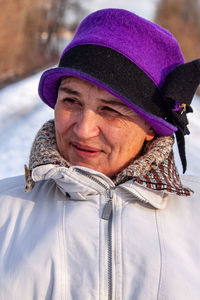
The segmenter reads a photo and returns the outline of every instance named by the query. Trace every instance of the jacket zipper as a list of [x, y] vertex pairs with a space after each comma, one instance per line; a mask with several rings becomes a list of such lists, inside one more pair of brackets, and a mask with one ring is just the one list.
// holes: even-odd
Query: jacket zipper
[[107, 261], [108, 271], [107, 275], [108, 291], [108, 300], [112, 300], [112, 228], [113, 206], [112, 208], [113, 189], [111, 188], [109, 189], [107, 189], [107, 194], [108, 200], [104, 207], [103, 212], [101, 218], [108, 221], [107, 241], [107, 248], [106, 246], [107, 254]]
[[101, 218], [107, 221], [108, 221], [108, 226], [106, 244], [106, 248], [107, 254], [106, 252], [107, 258], [107, 277], [108, 295], [107, 300], [112, 300], [112, 226], [113, 206], [112, 201], [113, 195], [113, 191], [115, 187], [109, 187], [109, 188], [97, 179], [93, 177], [89, 174], [83, 170], [79, 169], [76, 169], [77, 172], [87, 177], [105, 189], [106, 191], [107, 198], [108, 200], [104, 206], [103, 211]]
[[[108, 295], [108, 300], [112, 300], [112, 230], [113, 210], [113, 201], [112, 203], [113, 196], [113, 192], [116, 187], [116, 186], [110, 187], [112, 186], [108, 187], [107, 186], [97, 179], [93, 177], [85, 171], [81, 169], [75, 169], [77, 173], [79, 173], [82, 175], [87, 177], [105, 189], [106, 191], [107, 198], [108, 200], [104, 206], [103, 211], [101, 218], [107, 221], [108, 221], [107, 239], [106, 244], [107, 242], [107, 266], [108, 264], [107, 273]], [[136, 195], [134, 195], [135, 198], [140, 201], [146, 204], [148, 204], [148, 202], [141, 198]]]

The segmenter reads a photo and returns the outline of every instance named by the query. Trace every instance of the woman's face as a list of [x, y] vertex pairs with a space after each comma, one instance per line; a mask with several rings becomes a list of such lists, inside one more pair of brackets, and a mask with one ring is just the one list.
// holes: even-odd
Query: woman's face
[[111, 178], [130, 163], [130, 161], [140, 153], [145, 140], [148, 141], [152, 140], [154, 136], [154, 132], [144, 120], [117, 98], [116, 98], [106, 91], [88, 82], [78, 78], [73, 77], [63, 78], [59, 89], [57, 101], [55, 108], [55, 123], [57, 146], [60, 153], [71, 165], [82, 166], [101, 172]]

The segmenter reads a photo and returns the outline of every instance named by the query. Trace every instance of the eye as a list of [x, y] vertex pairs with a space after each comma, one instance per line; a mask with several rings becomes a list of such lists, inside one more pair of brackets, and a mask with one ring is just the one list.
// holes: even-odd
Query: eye
[[102, 109], [104, 113], [105, 112], [111, 114], [115, 115], [113, 114], [117, 115], [116, 114], [120, 115], [121, 113], [118, 111], [108, 106], [104, 106]]
[[82, 106], [79, 100], [69, 97], [64, 97], [66, 98], [61, 99], [61, 103], [62, 103], [64, 109], [72, 111], [78, 111], [80, 110]]
[[75, 104], [79, 102], [75, 99], [71, 98], [64, 98], [63, 101], [65, 103], [71, 104]]

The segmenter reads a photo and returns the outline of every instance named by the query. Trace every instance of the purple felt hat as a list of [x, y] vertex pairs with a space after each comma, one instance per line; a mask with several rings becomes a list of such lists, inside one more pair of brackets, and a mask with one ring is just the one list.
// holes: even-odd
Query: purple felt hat
[[91, 14], [83, 20], [79, 26], [71, 43], [67, 46], [62, 55], [58, 67], [46, 71], [42, 74], [39, 85], [39, 94], [42, 100], [53, 109], [57, 100], [57, 95], [62, 76], [74, 76], [90, 82], [106, 90], [110, 93], [124, 102], [150, 124], [157, 134], [161, 136], [169, 135], [176, 131], [178, 128], [168, 121], [165, 114], [165, 105], [162, 94], [162, 88], [168, 74], [178, 66], [184, 63], [184, 59], [179, 46], [175, 38], [166, 30], [156, 24], [142, 18], [131, 12], [120, 9], [104, 9]]

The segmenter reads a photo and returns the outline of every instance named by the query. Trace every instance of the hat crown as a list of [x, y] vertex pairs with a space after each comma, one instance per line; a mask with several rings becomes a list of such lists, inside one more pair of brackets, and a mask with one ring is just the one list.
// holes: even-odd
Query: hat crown
[[102, 9], [91, 14], [82, 21], [77, 29], [74, 37], [72, 41], [64, 51], [63, 55], [70, 49], [76, 46], [86, 44], [104, 46], [112, 49], [122, 54], [144, 71], [147, 75], [156, 85], [159, 89], [161, 87], [168, 73], [180, 64], [184, 63], [184, 59], [179, 46], [172, 34], [160, 26], [140, 17], [133, 13], [122, 9]]

